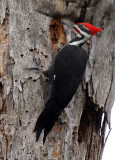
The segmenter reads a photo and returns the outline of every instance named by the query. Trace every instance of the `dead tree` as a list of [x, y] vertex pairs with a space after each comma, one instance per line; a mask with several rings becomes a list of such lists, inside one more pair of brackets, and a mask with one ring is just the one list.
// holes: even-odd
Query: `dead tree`
[[[49, 159], [68, 160], [100, 160], [101, 158], [105, 142], [105, 129], [108, 124], [110, 128], [110, 115], [113, 102], [115, 98], [115, 39], [115, 32], [114, 28], [115, 24], [115, 11], [114, 2], [111, 0], [102, 1], [94, 0], [41, 0], [43, 1], [35, 0], [7, 0], [1, 0], [0, 3], [0, 159], [9, 160], [36, 160], [45, 160]], [[84, 77], [73, 99], [67, 108], [66, 108], [56, 124], [50, 133], [44, 146], [43, 147], [42, 140], [43, 135], [41, 135], [39, 142], [35, 143], [35, 135], [33, 132], [34, 127], [38, 116], [43, 109], [46, 101], [50, 93], [50, 86], [49, 86], [46, 78], [41, 74], [35, 71], [29, 71], [25, 69], [36, 65], [35, 64], [35, 60], [41, 60], [41, 66], [43, 70], [47, 69], [51, 61], [59, 49], [71, 39], [76, 34], [60, 24], [61, 18], [65, 21], [79, 22], [84, 21], [94, 24], [94, 25], [103, 29], [103, 31], [93, 38], [89, 44], [84, 46], [89, 55], [89, 59]]]

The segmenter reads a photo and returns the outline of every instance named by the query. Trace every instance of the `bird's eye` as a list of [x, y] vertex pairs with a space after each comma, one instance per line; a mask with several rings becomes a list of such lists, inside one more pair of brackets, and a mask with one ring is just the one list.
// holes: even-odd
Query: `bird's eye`
[[79, 27], [83, 27], [83, 24], [79, 24]]

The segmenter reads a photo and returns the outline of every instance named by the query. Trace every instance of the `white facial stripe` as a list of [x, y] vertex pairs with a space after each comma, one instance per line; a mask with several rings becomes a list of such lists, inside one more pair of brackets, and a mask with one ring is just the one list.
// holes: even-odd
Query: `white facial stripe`
[[81, 30], [80, 29], [80, 33], [86, 37], [89, 38], [91, 37], [91, 35], [86, 33], [87, 32], [85, 32]]
[[86, 39], [83, 39], [81, 40], [69, 43], [71, 45], [73, 45], [78, 46], [86, 41]]
[[[81, 34], [88, 38], [92, 37], [91, 36], [91, 35], [82, 30], [76, 25], [73, 26], [78, 29]], [[84, 25], [82, 26], [87, 29]]]
[[76, 29], [73, 29], [73, 30], [77, 36], [77, 37], [81, 38], [81, 34], [79, 34], [79, 33], [74, 30]]
[[80, 37], [74, 41], [70, 42], [69, 45], [73, 45], [78, 46], [83, 44], [88, 40], [89, 40], [91, 36], [90, 32], [89, 34], [86, 32], [84, 31], [88, 29], [84, 26], [84, 30], [83, 31], [81, 27], [81, 30], [78, 25], [74, 25], [74, 27], [81, 33], [79, 33], [76, 31], [75, 31], [77, 35], [77, 37]]
[[77, 31], [76, 33], [79, 38], [83, 37], [81, 35], [81, 33], [80, 35]]

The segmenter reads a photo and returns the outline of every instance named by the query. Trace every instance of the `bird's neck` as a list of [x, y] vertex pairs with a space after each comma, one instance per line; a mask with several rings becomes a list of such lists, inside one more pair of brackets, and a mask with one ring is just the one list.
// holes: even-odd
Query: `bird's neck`
[[80, 36], [82, 37], [76, 37], [69, 42], [70, 45], [81, 46], [89, 39], [83, 35]]

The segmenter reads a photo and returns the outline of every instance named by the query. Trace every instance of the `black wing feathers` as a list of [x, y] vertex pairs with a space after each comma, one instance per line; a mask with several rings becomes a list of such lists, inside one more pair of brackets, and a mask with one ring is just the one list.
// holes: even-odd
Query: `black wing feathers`
[[36, 140], [38, 140], [41, 133], [44, 128], [44, 136], [43, 143], [45, 143], [46, 138], [48, 134], [54, 125], [58, 118], [61, 113], [71, 100], [77, 89], [81, 80], [86, 67], [87, 59], [87, 54], [85, 50], [84, 50], [80, 47], [67, 45], [62, 49], [59, 52], [56, 58], [53, 70], [53, 72], [51, 73], [55, 74], [55, 79], [53, 82], [53, 87], [51, 95], [47, 103], [46, 104], [44, 109], [38, 118], [34, 131], [36, 132]]
[[[55, 99], [56, 105], [57, 103], [59, 107], [60, 106], [66, 107], [72, 98], [76, 91], [81, 80], [86, 67], [87, 59], [87, 54], [85, 50], [84, 50], [80, 47], [74, 46], [70, 46], [72, 47], [66, 46], [68, 47], [63, 48], [62, 52], [58, 54], [56, 59], [55, 66], [56, 79], [55, 80], [55, 94], [56, 94]], [[64, 50], [66, 51], [63, 51]]]

